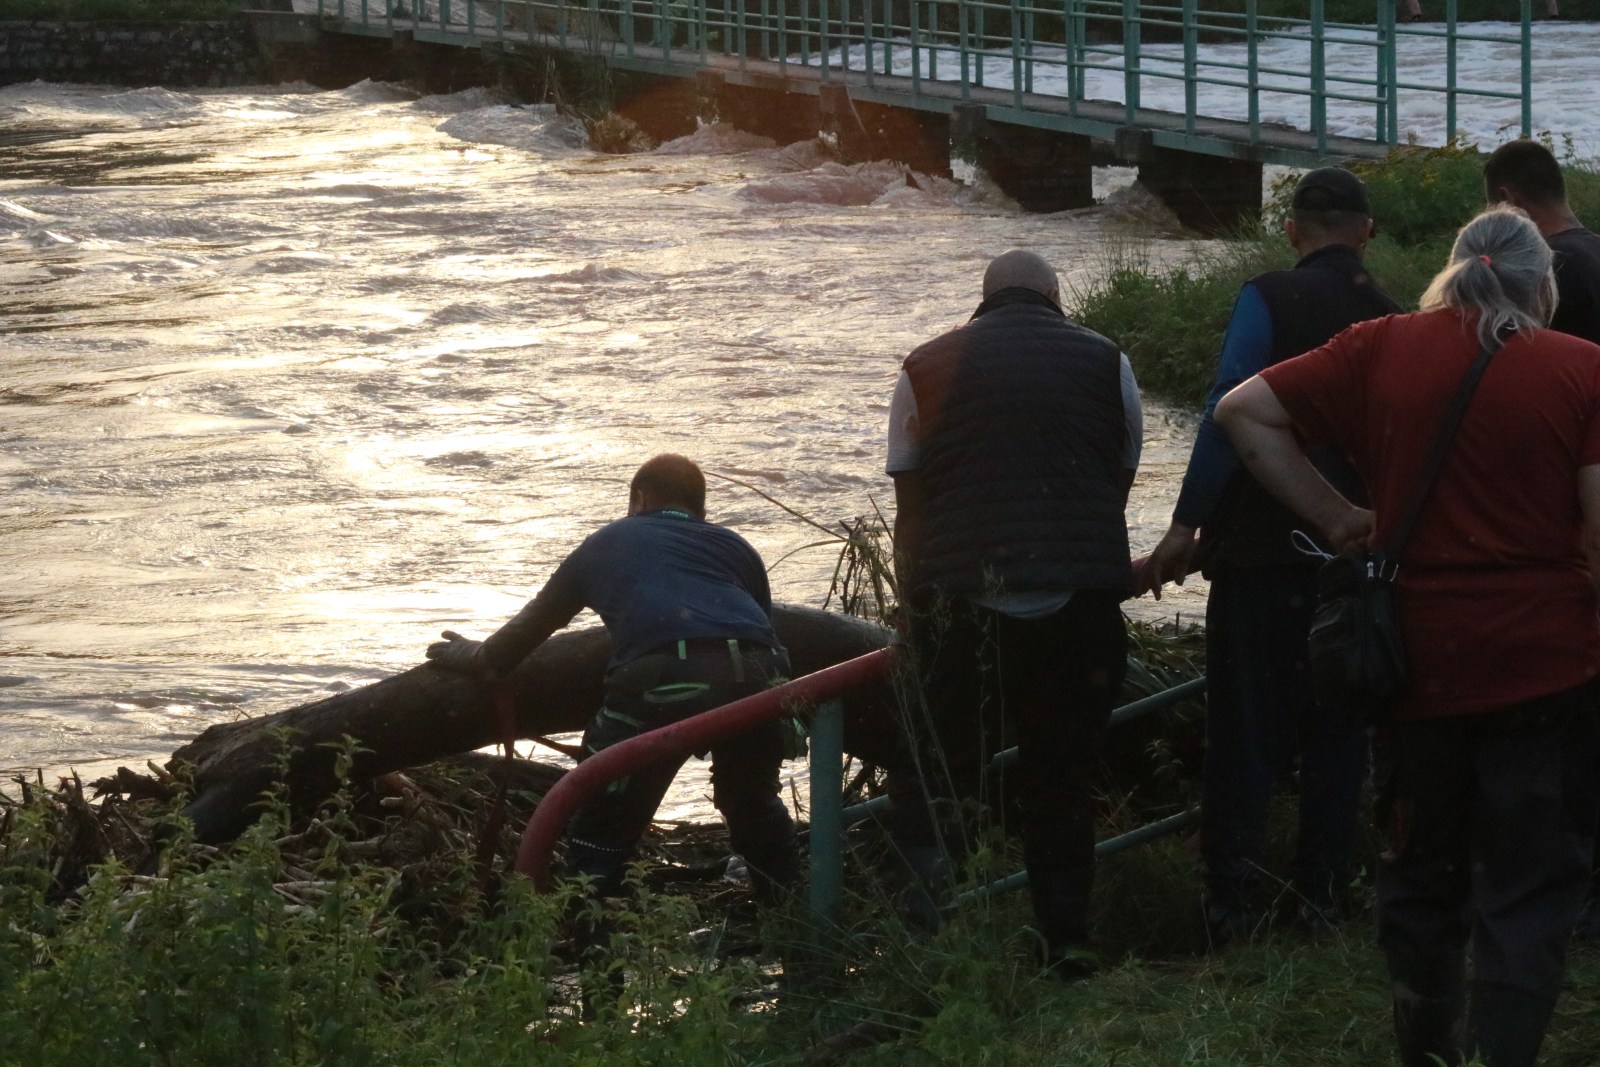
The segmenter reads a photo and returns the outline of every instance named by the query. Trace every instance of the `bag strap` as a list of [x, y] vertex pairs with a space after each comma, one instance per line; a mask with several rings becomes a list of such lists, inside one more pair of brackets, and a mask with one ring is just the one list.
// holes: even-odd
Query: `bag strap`
[[1397, 568], [1400, 556], [1418, 518], [1423, 504], [1438, 478], [1464, 414], [1492, 356], [1503, 346], [1503, 339], [1497, 334], [1482, 346], [1475, 360], [1464, 377], [1445, 416], [1404, 514], [1383, 551], [1387, 568]]

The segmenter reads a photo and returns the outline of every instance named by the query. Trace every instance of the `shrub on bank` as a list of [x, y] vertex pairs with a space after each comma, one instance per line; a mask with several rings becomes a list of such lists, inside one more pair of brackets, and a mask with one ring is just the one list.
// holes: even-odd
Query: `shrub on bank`
[[[1224, 240], [1201, 243], [1178, 262], [1158, 263], [1147, 248], [1125, 243], [1108, 248], [1089, 283], [1069, 295], [1070, 311], [1078, 320], [1118, 342], [1129, 355], [1143, 389], [1183, 404], [1200, 405], [1210, 390], [1221, 340], [1239, 285], [1259, 272], [1292, 266], [1295, 256], [1281, 230], [1297, 175], [1289, 174], [1275, 182], [1268, 192], [1261, 225]], [[1384, 160], [1351, 165], [1369, 186], [1378, 235], [1368, 248], [1366, 263], [1375, 280], [1404, 307], [1413, 308], [1428, 282], [1444, 265], [1456, 231], [1485, 206], [1482, 172], [1483, 155], [1475, 145], [1453, 144], [1438, 148], [1399, 147]], [[1594, 161], [1579, 158], [1572, 142], [1545, 137], [1564, 165], [1569, 200], [1581, 220], [1600, 226], [1600, 171]]]

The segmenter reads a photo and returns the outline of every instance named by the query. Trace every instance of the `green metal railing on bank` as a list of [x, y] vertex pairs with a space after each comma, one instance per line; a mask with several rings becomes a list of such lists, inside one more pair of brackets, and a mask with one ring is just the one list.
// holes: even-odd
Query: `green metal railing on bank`
[[[847, 808], [843, 806], [845, 760], [842, 698], [863, 688], [885, 683], [895, 666], [895, 649], [884, 649], [841, 663], [766, 691], [637, 736], [593, 754], [557, 782], [542, 799], [521, 836], [515, 868], [543, 888], [553, 884], [553, 851], [567, 822], [583, 802], [611, 782], [657, 759], [682, 757], [762, 721], [793, 713], [796, 708], [811, 708], [811, 739], [809, 759], [810, 841], [810, 905], [817, 917], [829, 922], [836, 915], [843, 891], [844, 831], [850, 826], [885, 812], [890, 800], [885, 795]], [[1096, 844], [1096, 854], [1105, 856], [1188, 827], [1198, 819], [1198, 809], [1183, 811]], [[1201, 695], [1206, 685], [1202, 676], [1118, 708], [1109, 719], [1112, 727]], [[961, 903], [1027, 885], [1025, 870], [963, 893]], [[998, 754], [991, 765], [1000, 769], [1018, 760], [1016, 748]]]
[[[1399, 101], [1426, 95], [1442, 99], [1446, 135], [1455, 138], [1464, 102], [1516, 101], [1523, 136], [1532, 130], [1531, 0], [1518, 0], [1519, 21], [1510, 25], [1461, 23], [1456, 0], [1445, 0], [1441, 24], [1397, 22], [1395, 0], [1376, 0], [1373, 24], [1359, 25], [1326, 20], [1323, 0], [1309, 0], [1305, 19], [1262, 15], [1255, 0], [1246, 0], [1243, 11], [1209, 9], [1201, 0], [1149, 4], [1131, 0], [572, 0], [317, 0], [323, 26], [357, 34], [407, 32], [420, 41], [477, 47], [488, 41], [533, 43], [597, 55], [620, 67], [685, 76], [705, 67], [743, 71], [756, 67], [783, 77], [828, 81], [846, 78], [885, 101], [925, 110], [949, 111], [953, 103], [978, 99], [1009, 108], [1008, 120], [1074, 132], [1100, 133], [1105, 125], [1148, 126], [1156, 119], [1145, 103], [1162, 84], [1182, 86], [1182, 106], [1160, 109], [1166, 134], [1191, 140], [1195, 151], [1214, 151], [1218, 137], [1262, 148], [1261, 159], [1283, 149], [1283, 122], [1262, 118], [1297, 100], [1316, 152], [1326, 154], [1332, 142], [1400, 143]], [[1457, 45], [1483, 41], [1521, 49], [1517, 80], [1492, 86], [1462, 84], [1456, 60]], [[1443, 75], [1436, 83], [1402, 73], [1401, 54], [1411, 49], [1443, 48]], [[1329, 128], [1329, 103], [1371, 114], [1371, 137], [1339, 136]], [[1293, 61], [1265, 62], [1261, 52], [1268, 41], [1292, 45]]]

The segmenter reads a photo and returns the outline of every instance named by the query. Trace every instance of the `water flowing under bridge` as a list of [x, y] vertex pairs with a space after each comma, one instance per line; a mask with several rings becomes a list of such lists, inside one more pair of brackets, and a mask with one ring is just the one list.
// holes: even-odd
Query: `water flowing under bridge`
[[[1519, 23], [1458, 23], [1455, 0], [1445, 0], [1442, 23], [1406, 23], [1397, 17], [1395, 0], [1375, 0], [1373, 24], [1328, 21], [1322, 0], [1309, 0], [1306, 19], [1262, 15], [1255, 0], [1242, 5], [1188, 0], [1160, 4], [1119, 0], [316, 0], [318, 32], [389, 39], [397, 49], [470, 49], [490, 65], [555, 54], [591, 62], [607, 77], [646, 89], [618, 94], [619, 111], [660, 128], [665, 111], [719, 118], [784, 140], [831, 133], [846, 156], [899, 158], [919, 170], [948, 173], [951, 152], [978, 165], [1027, 209], [1053, 210], [1090, 204], [1090, 168], [1096, 163], [1127, 163], [1190, 224], [1213, 230], [1260, 209], [1261, 165], [1378, 158], [1405, 141], [1402, 108], [1426, 111], [1446, 139], [1455, 138], [1463, 109], [1491, 104], [1508, 116], [1501, 126], [1526, 135], [1531, 127], [1531, 0], [1521, 0]], [[1470, 84], [1459, 75], [1458, 50], [1486, 44], [1521, 59], [1491, 85]], [[1430, 61], [1411, 62], [1425, 48]]]

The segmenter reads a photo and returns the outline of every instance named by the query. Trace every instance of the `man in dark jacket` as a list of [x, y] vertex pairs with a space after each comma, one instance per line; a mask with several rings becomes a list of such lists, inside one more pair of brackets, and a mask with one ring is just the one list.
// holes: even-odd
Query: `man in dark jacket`
[[[1366, 772], [1366, 737], [1359, 725], [1318, 711], [1310, 695], [1306, 646], [1316, 592], [1319, 547], [1299, 520], [1254, 480], [1212, 417], [1216, 402], [1232, 388], [1268, 366], [1319, 346], [1352, 324], [1402, 310], [1372, 282], [1361, 261], [1373, 228], [1367, 192], [1359, 177], [1338, 167], [1309, 171], [1297, 184], [1285, 230], [1300, 259], [1294, 270], [1269, 272], [1243, 285], [1223, 340], [1218, 369], [1168, 532], [1140, 568], [1137, 589], [1158, 594], [1164, 581], [1181, 581], [1198, 563], [1211, 583], [1206, 620], [1208, 694], [1207, 743], [1203, 772], [1202, 833], [1208, 928], [1214, 944], [1249, 934], [1264, 916], [1254, 896], [1260, 881], [1261, 852], [1270, 793], [1292, 756], [1299, 755], [1299, 834], [1291, 884], [1298, 913], [1313, 924], [1338, 920], [1337, 891], [1345, 879], [1359, 819], [1359, 794]], [[1359, 482], [1339, 455], [1321, 455], [1318, 468], [1346, 493], [1359, 493]]]
[[[1115, 344], [1063, 316], [1055, 270], [1033, 252], [1011, 251], [995, 259], [984, 274], [983, 301], [968, 323], [917, 348], [906, 360], [891, 408], [888, 464], [896, 494], [895, 556], [921, 688], [909, 726], [931, 796], [958, 799], [980, 795], [984, 767], [1010, 731], [1020, 748], [1019, 795], [1025, 858], [1048, 969], [1062, 977], [1080, 977], [1094, 968], [1088, 945], [1087, 908], [1093, 875], [1094, 815], [1089, 779], [1125, 669], [1125, 632], [1120, 606], [1131, 584], [1124, 509], [1142, 443], [1142, 414], [1131, 370]], [[931, 821], [899, 816], [898, 835], [913, 868], [927, 874], [938, 846]]]
[[1484, 183], [1489, 203], [1508, 203], [1524, 211], [1537, 227], [1554, 254], [1554, 270], [1559, 300], [1549, 327], [1600, 345], [1600, 236], [1584, 227], [1567, 202], [1564, 178], [1559, 164], [1552, 152], [1537, 140], [1517, 140], [1498, 147], [1484, 165]]
[[[1563, 173], [1552, 151], [1537, 140], [1518, 140], [1502, 145], [1491, 154], [1484, 167], [1485, 190], [1489, 203], [1508, 203], [1526, 212], [1552, 250], [1558, 302], [1549, 327], [1600, 345], [1600, 235], [1584, 227], [1568, 203]], [[1592, 884], [1577, 925], [1577, 936], [1586, 940], [1600, 942], [1600, 829], [1596, 833]]]
[[[790, 663], [772, 627], [769, 584], [759, 554], [733, 530], [705, 522], [705, 479], [697, 465], [682, 456], [664, 453], [643, 464], [631, 480], [628, 516], [600, 528], [571, 553], [524, 609], [482, 643], [448, 632], [426, 651], [432, 661], [449, 669], [489, 676], [505, 675], [587, 606], [599, 615], [611, 637], [613, 653], [605, 678], [605, 703], [585, 732], [582, 747], [590, 754], [642, 733], [763, 690], [786, 677]], [[785, 725], [771, 720], [711, 746], [713, 802], [728, 824], [731, 848], [745, 859], [759, 901], [791, 888], [799, 876], [795, 829], [780, 794], [779, 771], [786, 747]], [[626, 864], [683, 761], [678, 758], [637, 770], [579, 808], [566, 832], [567, 872], [591, 877], [601, 897], [616, 893]]]

